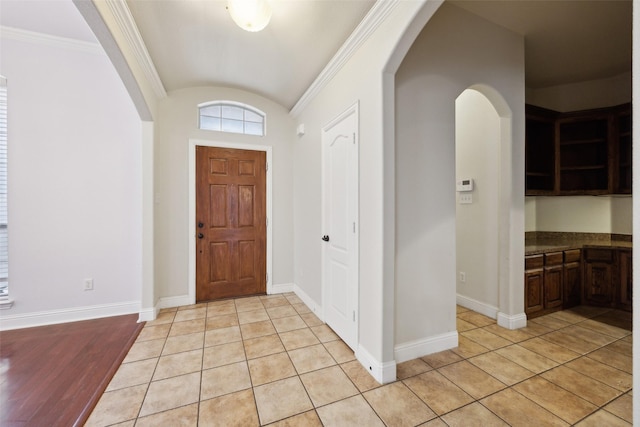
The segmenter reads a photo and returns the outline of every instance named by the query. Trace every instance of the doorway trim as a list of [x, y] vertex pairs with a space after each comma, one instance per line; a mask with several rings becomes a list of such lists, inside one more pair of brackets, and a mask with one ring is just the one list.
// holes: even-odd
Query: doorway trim
[[189, 265], [188, 284], [188, 295], [191, 305], [196, 303], [196, 211], [196, 147], [200, 146], [258, 151], [265, 151], [268, 167], [266, 173], [266, 214], [267, 218], [266, 241], [266, 269], [267, 273], [266, 294], [273, 294], [272, 255], [272, 225], [273, 221], [272, 210], [272, 146], [259, 145], [195, 139], [189, 139], [189, 158], [188, 173], [189, 177], [188, 214], [189, 222], [188, 226], [189, 244], [189, 248], [188, 261]]

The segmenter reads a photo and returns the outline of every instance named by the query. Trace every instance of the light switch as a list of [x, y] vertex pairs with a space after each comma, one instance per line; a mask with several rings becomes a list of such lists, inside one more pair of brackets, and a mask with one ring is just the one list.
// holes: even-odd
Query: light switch
[[462, 204], [469, 204], [473, 203], [472, 194], [473, 193], [460, 193], [459, 196], [459, 203]]

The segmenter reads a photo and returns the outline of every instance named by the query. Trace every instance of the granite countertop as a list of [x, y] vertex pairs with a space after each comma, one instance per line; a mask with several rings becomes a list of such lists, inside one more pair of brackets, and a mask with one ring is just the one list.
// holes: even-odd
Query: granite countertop
[[525, 244], [525, 256], [575, 249], [592, 248], [627, 249], [632, 249], [632, 245], [631, 236], [609, 235], [599, 235], [583, 233], [552, 233], [554, 235], [538, 236], [534, 239], [526, 239]]

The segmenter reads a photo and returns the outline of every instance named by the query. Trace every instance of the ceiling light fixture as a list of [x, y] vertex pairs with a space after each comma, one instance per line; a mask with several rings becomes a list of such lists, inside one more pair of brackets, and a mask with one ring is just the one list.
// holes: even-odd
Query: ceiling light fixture
[[228, 0], [227, 8], [234, 22], [241, 28], [247, 31], [254, 32], [262, 31], [268, 24], [272, 15], [271, 7], [268, 0]]

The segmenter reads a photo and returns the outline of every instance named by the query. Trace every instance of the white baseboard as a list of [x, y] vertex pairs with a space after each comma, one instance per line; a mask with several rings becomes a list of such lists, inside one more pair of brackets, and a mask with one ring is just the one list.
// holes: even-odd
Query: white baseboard
[[396, 363], [400, 363], [428, 355], [434, 353], [450, 349], [458, 346], [458, 335], [457, 331], [454, 331], [430, 337], [401, 344], [395, 346], [394, 353]]
[[150, 308], [140, 309], [138, 322], [142, 322], [151, 321], [156, 320], [159, 310], [158, 306]]
[[272, 285], [268, 291], [269, 294], [278, 294], [290, 292], [294, 292], [295, 284], [293, 283], [287, 283], [283, 284], [276, 284]]
[[384, 362], [380, 362], [373, 357], [365, 348], [359, 345], [355, 355], [357, 359], [367, 371], [378, 383], [385, 384], [393, 382], [397, 380], [396, 367], [396, 361]]
[[182, 306], [191, 305], [191, 300], [189, 295], [182, 295], [180, 296], [164, 297], [159, 299], [156, 305], [156, 310], [166, 308], [170, 308]]
[[318, 318], [324, 322], [324, 318], [321, 306], [316, 303], [310, 296], [294, 283], [293, 291], [307, 306]]
[[456, 296], [456, 303], [461, 306], [469, 309], [484, 315], [493, 319], [497, 319], [497, 315], [499, 311], [498, 307], [493, 306], [480, 301], [458, 294]]
[[517, 329], [522, 328], [527, 326], [527, 318], [525, 313], [521, 313], [514, 315], [510, 315], [500, 312], [499, 311], [497, 318], [497, 324], [502, 327], [509, 329]]
[[79, 307], [57, 310], [45, 311], [11, 315], [4, 315], [0, 316], [0, 330], [8, 330], [32, 327], [71, 322], [138, 313], [140, 309], [140, 301], [131, 301], [119, 303]]

